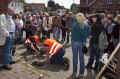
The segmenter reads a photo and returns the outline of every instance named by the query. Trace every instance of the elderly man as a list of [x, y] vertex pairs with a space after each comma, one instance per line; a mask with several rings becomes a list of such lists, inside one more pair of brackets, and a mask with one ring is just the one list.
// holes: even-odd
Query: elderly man
[[44, 36], [46, 36], [48, 38], [50, 38], [50, 31], [52, 28], [52, 19], [47, 12], [46, 14], [45, 12], [45, 17], [43, 19], [43, 24], [44, 34], [43, 32]]
[[12, 68], [8, 65], [13, 64], [16, 62], [14, 61], [13, 60], [12, 56], [13, 52], [12, 54], [14, 44], [15, 34], [15, 26], [16, 26], [13, 19], [14, 11], [14, 9], [12, 8], [8, 8], [6, 16], [7, 26], [6, 24], [7, 27], [6, 28], [9, 33], [9, 36], [7, 36], [5, 44], [3, 48], [3, 53], [4, 51], [3, 56], [3, 68], [9, 70], [11, 70]]
[[0, 0], [0, 67], [2, 67], [2, 61], [3, 55], [3, 51], [6, 40], [6, 39], [9, 35], [9, 33], [6, 27], [7, 27], [7, 23], [6, 18], [4, 12], [5, 14], [5, 9], [7, 8], [9, 3], [11, 0]]
[[0, 66], [2, 63], [2, 50], [5, 43], [6, 38], [6, 34], [8, 36], [9, 33], [8, 32], [5, 27], [6, 25], [6, 24], [5, 20], [6, 22], [5, 18], [4, 13], [3, 15], [4, 11], [1, 7], [0, 12]]

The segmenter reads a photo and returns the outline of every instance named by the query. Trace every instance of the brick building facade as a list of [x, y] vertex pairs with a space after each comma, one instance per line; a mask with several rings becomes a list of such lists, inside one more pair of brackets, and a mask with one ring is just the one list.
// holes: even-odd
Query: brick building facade
[[27, 9], [31, 11], [39, 10], [37, 11], [39, 11], [45, 8], [45, 4], [41, 3], [25, 3], [25, 9]]
[[113, 13], [120, 11], [120, 0], [80, 0], [80, 11], [85, 12], [93, 13], [94, 12], [100, 12]]
[[11, 0], [11, 1], [8, 6], [9, 7], [13, 7], [15, 11], [15, 13], [20, 13], [20, 12], [24, 13], [24, 2], [23, 4], [22, 0]]

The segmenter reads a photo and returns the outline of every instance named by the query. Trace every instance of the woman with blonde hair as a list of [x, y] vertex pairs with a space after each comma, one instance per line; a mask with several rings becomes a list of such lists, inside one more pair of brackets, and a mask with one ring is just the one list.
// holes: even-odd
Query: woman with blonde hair
[[84, 76], [85, 65], [84, 62], [84, 55], [83, 50], [82, 50], [85, 45], [86, 41], [86, 40], [90, 34], [90, 30], [89, 26], [86, 21], [86, 16], [85, 18], [84, 14], [80, 13], [78, 13], [75, 17], [72, 27], [72, 44], [73, 58], [73, 71], [72, 78], [75, 79], [77, 76], [77, 71], [78, 57], [79, 54], [80, 68], [79, 76], [77, 77], [83, 78]]

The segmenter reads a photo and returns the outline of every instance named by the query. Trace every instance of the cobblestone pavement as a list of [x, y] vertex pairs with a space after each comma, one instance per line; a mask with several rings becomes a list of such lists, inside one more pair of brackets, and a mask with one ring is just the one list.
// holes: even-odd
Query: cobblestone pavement
[[[34, 56], [30, 55], [26, 56], [28, 55], [22, 56], [26, 53], [27, 55], [28, 51], [27, 53], [26, 50], [23, 45], [17, 45], [16, 56], [15, 56], [17, 61], [19, 61], [14, 65], [12, 65], [13, 69], [10, 71], [1, 70], [0, 73], [0, 79], [68, 79], [68, 78], [72, 73], [72, 53], [71, 46], [70, 44], [66, 50], [66, 54], [65, 57], [67, 57], [70, 61], [70, 69], [67, 71], [63, 71], [65, 70], [61, 68], [63, 67], [57, 66], [56, 66], [48, 64], [41, 67], [37, 67], [29, 65], [34, 61], [32, 60], [36, 60], [36, 58]], [[93, 74], [92, 73], [88, 74], [87, 75], [87, 70], [85, 73], [86, 74], [88, 78], [85, 79], [95, 79]], [[88, 57], [85, 57], [86, 62], [87, 64]], [[37, 59], [37, 61], [41, 61], [39, 60]]]

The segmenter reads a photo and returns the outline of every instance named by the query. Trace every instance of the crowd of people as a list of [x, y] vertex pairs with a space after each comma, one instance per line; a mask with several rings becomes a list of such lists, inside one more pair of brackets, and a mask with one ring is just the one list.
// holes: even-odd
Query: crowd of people
[[[21, 14], [16, 14], [14, 13], [14, 9], [12, 8], [11, 7], [6, 10], [3, 9], [6, 8], [1, 5], [0, 8], [0, 64], [2, 68], [9, 70], [11, 70], [10, 64], [14, 64], [15, 62], [14, 58], [14, 54], [13, 52], [15, 43], [23, 43], [23, 32], [27, 33], [26, 34], [26, 39], [32, 37], [30, 36], [38, 35], [40, 41], [43, 41], [44, 38], [53, 38], [58, 42], [66, 43], [66, 44], [70, 43], [70, 39], [72, 44], [73, 64], [73, 73], [72, 75], [73, 79], [77, 77], [84, 77], [85, 68], [89, 69], [93, 69], [96, 71], [98, 70], [100, 59], [101, 53], [106, 52], [112, 52], [117, 45], [120, 40], [120, 15], [113, 16], [108, 14], [107, 15], [103, 14], [99, 14], [93, 13], [95, 14], [89, 14], [89, 16], [87, 16], [82, 13], [73, 14], [72, 12], [68, 12], [62, 15], [59, 15], [57, 12], [53, 15], [55, 16], [51, 16], [46, 12], [40, 12], [35, 14], [31, 14], [27, 13], [25, 14], [19, 13]], [[88, 47], [89, 57], [88, 63], [85, 67], [85, 63], [84, 56], [85, 52], [83, 50], [86, 46], [86, 42], [88, 38], [89, 40], [89, 49]], [[81, 61], [80, 62], [80, 69], [79, 73], [77, 72], [78, 68], [78, 61]], [[95, 60], [96, 61], [95, 64], [94, 68], [93, 66]], [[105, 39], [102, 39], [104, 35]], [[60, 41], [60, 39], [61, 35], [62, 37]], [[7, 4], [6, 7], [7, 9]], [[79, 56], [79, 60], [78, 59]]]

